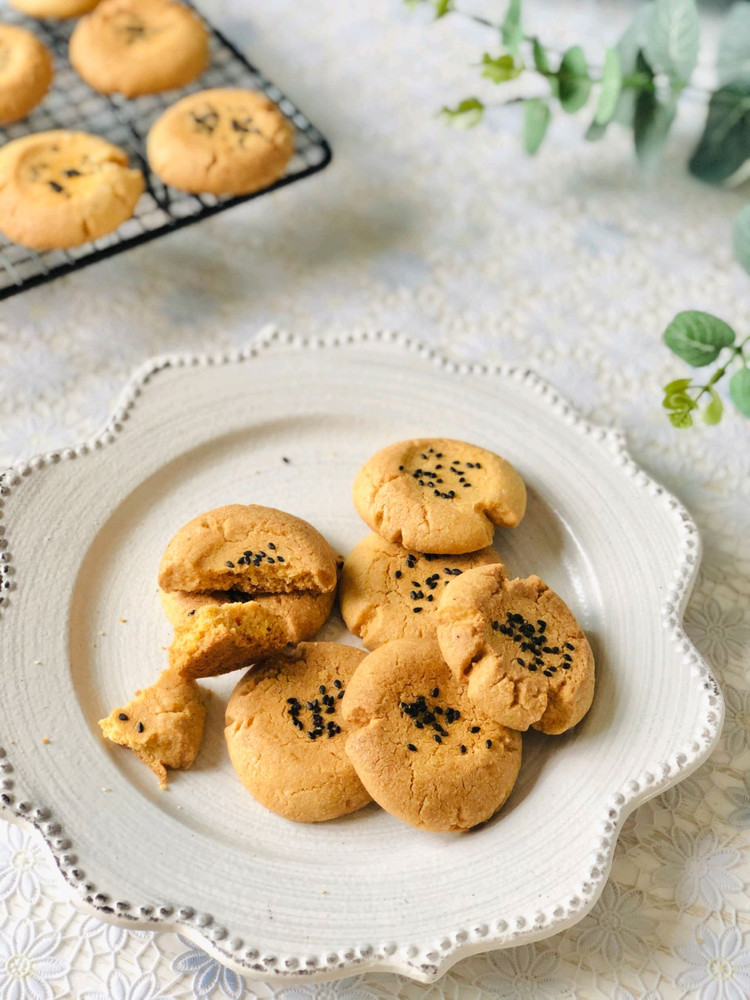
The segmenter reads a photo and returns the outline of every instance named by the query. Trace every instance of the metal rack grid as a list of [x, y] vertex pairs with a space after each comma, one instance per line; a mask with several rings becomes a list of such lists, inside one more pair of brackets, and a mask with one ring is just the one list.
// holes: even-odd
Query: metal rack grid
[[[3, 20], [29, 29], [51, 49], [55, 66], [55, 78], [47, 96], [24, 121], [0, 129], [0, 144], [28, 134], [50, 129], [73, 129], [95, 133], [123, 148], [144, 173], [147, 186], [133, 217], [105, 237], [70, 249], [38, 252], [10, 242], [0, 233], [0, 300], [158, 237], [322, 170], [331, 160], [331, 149], [323, 136], [292, 103], [217, 30], [209, 24], [211, 59], [209, 68], [195, 81], [182, 89], [129, 100], [119, 95], [96, 94], [75, 72], [68, 61], [68, 41], [74, 25], [71, 21], [32, 20], [4, 5]], [[150, 126], [163, 111], [182, 96], [205, 88], [230, 86], [261, 90], [278, 105], [295, 128], [295, 153], [284, 174], [276, 183], [251, 194], [237, 197], [195, 196], [165, 186], [149, 169], [145, 154], [145, 141]]]

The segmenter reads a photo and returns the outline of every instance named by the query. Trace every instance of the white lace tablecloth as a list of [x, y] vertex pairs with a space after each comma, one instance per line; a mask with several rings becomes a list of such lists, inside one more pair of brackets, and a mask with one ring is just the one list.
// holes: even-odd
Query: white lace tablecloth
[[[730, 223], [748, 194], [712, 190], [689, 178], [684, 168], [701, 110], [693, 103], [682, 115], [661, 171], [645, 177], [635, 168], [626, 135], [616, 132], [596, 146], [582, 143], [583, 122], [556, 121], [540, 158], [528, 161], [520, 151], [518, 110], [493, 111], [485, 125], [470, 132], [448, 129], [435, 116], [441, 105], [481, 91], [471, 66], [494, 38], [450, 18], [430, 26], [427, 11], [409, 12], [399, 0], [246, 3], [241, 0], [207, 0], [203, 7], [302, 108], [332, 141], [335, 162], [323, 174], [0, 305], [0, 465], [77, 441], [101, 425], [132, 368], [154, 353], [239, 346], [268, 321], [303, 334], [384, 327], [415, 334], [456, 359], [521, 361], [539, 371], [596, 421], [623, 426], [635, 459], [684, 501], [699, 523], [705, 546], [704, 565], [687, 616], [689, 632], [722, 682], [728, 708], [724, 734], [711, 760], [693, 776], [637, 811], [624, 826], [608, 886], [593, 911], [572, 929], [536, 945], [465, 960], [433, 988], [385, 975], [359, 977], [331, 985], [277, 986], [242, 980], [173, 934], [126, 931], [77, 914], [36, 836], [0, 822], [0, 1000], [278, 997], [287, 1000], [372, 1000], [382, 997], [532, 1000], [676, 1000], [742, 1000], [750, 995], [750, 422], [729, 411], [720, 427], [675, 431], [660, 408], [660, 386], [686, 371], [662, 344], [659, 335], [676, 310], [693, 307], [717, 312], [745, 333], [750, 329], [750, 280], [731, 259]], [[614, 40], [633, 4], [537, 1], [531, 9], [544, 35], [557, 43]]]

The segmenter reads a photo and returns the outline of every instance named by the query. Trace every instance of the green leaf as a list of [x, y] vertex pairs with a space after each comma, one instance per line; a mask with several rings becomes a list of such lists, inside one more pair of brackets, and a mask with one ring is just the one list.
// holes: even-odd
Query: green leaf
[[591, 81], [588, 75], [588, 66], [584, 53], [580, 46], [576, 45], [566, 51], [562, 59], [558, 73], [559, 99], [564, 110], [571, 114], [581, 109], [587, 102], [591, 89]]
[[750, 369], [743, 367], [736, 371], [732, 376], [729, 382], [729, 395], [736, 408], [746, 417], [750, 417]]
[[700, 141], [690, 161], [689, 169], [697, 178], [712, 183], [720, 183], [728, 179], [750, 158], [750, 80], [736, 82], [722, 87], [711, 96], [706, 124]]
[[642, 90], [636, 97], [633, 125], [636, 153], [641, 164], [646, 167], [651, 166], [658, 157], [665, 142], [676, 115], [676, 104], [674, 100], [664, 103], [659, 100], [653, 90]]
[[606, 50], [602, 73], [600, 94], [594, 118], [594, 122], [599, 125], [607, 125], [612, 119], [617, 107], [622, 85], [622, 74], [618, 49], [610, 48]]
[[684, 378], [680, 379], [674, 380], [664, 387], [665, 394], [676, 392], [680, 392], [686, 389], [690, 384], [692, 380], [691, 378]]
[[687, 83], [697, 62], [700, 34], [700, 25], [695, 0], [656, 0], [653, 11], [646, 28], [645, 53], [649, 63], [653, 68], [664, 72], [675, 82], [681, 84]]
[[628, 76], [635, 72], [639, 55], [644, 48], [648, 28], [653, 15], [654, 3], [650, 2], [639, 7], [632, 21], [617, 44], [623, 75]]
[[671, 410], [688, 411], [697, 408], [697, 403], [684, 392], [675, 392], [665, 395], [662, 405], [665, 409]]
[[434, 0], [435, 14], [435, 19], [440, 19], [453, 9], [453, 0]]
[[724, 347], [730, 346], [735, 341], [735, 332], [730, 326], [716, 316], [700, 311], [684, 311], [677, 314], [664, 332], [664, 341], [672, 352], [693, 367], [702, 367], [714, 361]]
[[589, 126], [585, 134], [585, 139], [588, 141], [593, 142], [601, 140], [604, 136], [607, 130], [607, 125], [598, 124], [594, 120]]
[[535, 98], [524, 101], [524, 122], [523, 133], [525, 150], [530, 155], [534, 155], [539, 148], [546, 134], [550, 119], [550, 110], [548, 105], [540, 99]]
[[721, 399], [714, 389], [710, 387], [709, 391], [712, 398], [705, 408], [702, 415], [704, 422], [708, 425], [715, 425], [719, 423], [723, 414], [723, 404]]
[[689, 411], [679, 411], [668, 414], [670, 421], [676, 428], [685, 429], [691, 427], [693, 423], [691, 415]]
[[750, 6], [745, 2], [740, 2], [733, 5], [724, 19], [719, 41], [716, 64], [717, 73], [720, 85], [725, 85], [733, 82], [750, 81]]
[[524, 35], [521, 25], [521, 6], [522, 0], [510, 0], [506, 14], [501, 27], [502, 40], [505, 47], [512, 56], [516, 54], [524, 37]]
[[740, 211], [734, 222], [733, 229], [733, 244], [735, 256], [739, 264], [746, 272], [750, 274], [750, 203]]
[[440, 114], [447, 123], [454, 125], [458, 127], [468, 128], [476, 126], [481, 120], [484, 112], [484, 104], [478, 99], [473, 97], [462, 100], [455, 108], [443, 107]]
[[532, 41], [533, 56], [535, 68], [541, 73], [549, 73], [551, 70], [548, 54], [546, 50], [538, 38], [534, 37]]
[[523, 70], [523, 66], [516, 64], [513, 56], [509, 54], [505, 54], [495, 58], [486, 53], [482, 57], [482, 77], [489, 79], [494, 83], [498, 84], [512, 80], [518, 77]]

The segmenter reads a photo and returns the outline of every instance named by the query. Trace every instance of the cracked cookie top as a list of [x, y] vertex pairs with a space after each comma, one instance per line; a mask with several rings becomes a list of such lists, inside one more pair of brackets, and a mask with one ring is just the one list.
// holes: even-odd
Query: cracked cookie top
[[412, 552], [373, 533], [362, 540], [349, 554], [344, 562], [339, 591], [341, 612], [348, 628], [361, 638], [368, 649], [373, 649], [392, 639], [405, 638], [435, 638], [437, 611], [442, 591], [452, 579], [475, 566], [501, 562], [499, 555], [490, 547], [466, 555], [448, 556]]
[[277, 594], [299, 591], [329, 593], [335, 590], [337, 581], [336, 556], [325, 538], [309, 523], [284, 511], [257, 505], [230, 504], [201, 514], [179, 529], [167, 546], [160, 565], [158, 581], [162, 590], [194, 592], [237, 590], [247, 594]]
[[521, 736], [496, 722], [467, 697], [463, 684], [452, 675], [434, 640], [395, 640], [381, 646], [363, 660], [348, 686], [343, 702], [343, 715], [353, 728], [345, 747], [361, 781], [375, 801], [394, 816], [415, 827], [436, 832], [460, 832], [487, 820], [502, 806], [513, 788], [521, 763]]
[[442, 594], [438, 614], [437, 638], [443, 655], [454, 675], [466, 684], [468, 697], [499, 721], [515, 729], [525, 730], [530, 726], [549, 734], [560, 734], [581, 720], [591, 705], [594, 689], [594, 658], [586, 636], [564, 601], [537, 576], [509, 580], [500, 565], [476, 567], [450, 583]]
[[354, 481], [353, 500], [357, 511], [370, 528], [388, 541], [400, 544], [413, 551], [447, 554], [474, 552], [491, 544], [496, 525], [515, 526], [522, 520], [526, 505], [526, 491], [522, 478], [507, 461], [492, 452], [469, 443], [442, 438], [422, 438], [395, 443], [376, 453], [359, 471]]

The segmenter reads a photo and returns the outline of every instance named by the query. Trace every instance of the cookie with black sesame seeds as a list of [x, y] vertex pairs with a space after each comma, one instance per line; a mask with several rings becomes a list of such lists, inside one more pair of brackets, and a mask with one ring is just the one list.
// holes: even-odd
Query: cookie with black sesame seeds
[[277, 106], [264, 94], [252, 90], [216, 88], [188, 95], [167, 109], [153, 125], [148, 135], [147, 149], [150, 166], [164, 183], [182, 191], [231, 195], [247, 194], [268, 186], [281, 177], [294, 151], [293, 128]]
[[521, 735], [499, 724], [468, 698], [463, 684], [454, 678], [434, 640], [401, 640], [388, 642], [366, 656], [348, 686], [343, 701], [343, 714], [352, 730], [346, 741], [346, 752], [365, 788], [376, 802], [393, 815], [414, 827], [435, 832], [462, 832], [491, 818], [509, 797], [521, 766]]
[[194, 681], [184, 679], [171, 670], [165, 670], [154, 685], [136, 692], [134, 696], [126, 705], [114, 709], [108, 717], [100, 721], [99, 725], [105, 737], [118, 745], [129, 748], [153, 771], [163, 790], [167, 783], [167, 769], [187, 769], [193, 764], [202, 743], [205, 720], [205, 702], [208, 692], [202, 691]]
[[292, 592], [329, 593], [335, 590], [337, 582], [336, 555], [324, 537], [309, 523], [289, 513], [260, 505], [229, 504], [199, 515], [180, 528], [168, 543], [160, 564], [158, 582], [162, 590], [192, 592], [237, 590], [249, 594], [276, 594]]
[[509, 580], [499, 566], [476, 567], [450, 583], [441, 596], [437, 633], [440, 648], [455, 677], [465, 683], [468, 697], [503, 724], [525, 731], [529, 726], [549, 734], [561, 734], [579, 722], [591, 706], [595, 684], [594, 655], [583, 631], [565, 602], [537, 576]]
[[455, 577], [476, 566], [502, 562], [500, 556], [491, 546], [469, 554], [450, 556], [414, 553], [373, 533], [362, 540], [349, 554], [344, 562], [339, 589], [339, 602], [342, 616], [349, 629], [361, 638], [368, 649], [373, 649], [390, 640], [401, 638], [435, 638], [437, 609], [443, 588]]
[[73, 247], [98, 238], [112, 231], [132, 216], [145, 185], [142, 172], [128, 167], [128, 155], [120, 148], [95, 135], [63, 130], [34, 133], [12, 141], [0, 148], [0, 228], [7, 238], [24, 246], [39, 250]]
[[304, 592], [292, 593], [251, 595], [236, 591], [202, 593], [166, 592], [162, 590], [160, 594], [165, 613], [175, 627], [175, 637], [169, 649], [170, 665], [183, 676], [195, 678], [219, 675], [246, 667], [274, 651], [313, 637], [326, 622], [335, 599], [335, 591], [322, 594]]
[[102, 94], [118, 93], [130, 98], [185, 86], [201, 74], [208, 66], [210, 57], [208, 32], [201, 18], [187, 6], [174, 0], [102, 0], [93, 11], [78, 22], [70, 38], [69, 56], [72, 66], [90, 87]]
[[46, 94], [53, 77], [52, 59], [49, 50], [34, 34], [18, 26], [0, 23], [0, 125], [5, 125], [24, 119]]
[[465, 442], [442, 438], [420, 438], [394, 443], [373, 455], [358, 472], [353, 486], [353, 499], [356, 510], [370, 528], [388, 541], [400, 544], [411, 551], [451, 554], [461, 554], [485, 548], [492, 543], [495, 526], [516, 526], [524, 516], [526, 504], [526, 490], [520, 475], [506, 460], [488, 450]]
[[349, 728], [341, 713], [342, 697], [365, 654], [355, 647], [329, 642], [301, 643], [291, 655], [277, 654], [261, 663], [240, 680], [227, 704], [225, 736], [231, 761], [244, 787], [261, 805], [282, 816], [298, 822], [319, 822], [336, 818], [362, 808], [370, 799], [345, 752], [344, 745]]
[[42, 19], [46, 18], [65, 19], [78, 17], [89, 12], [98, 4], [100, 0], [8, 0], [11, 6], [31, 17]]

